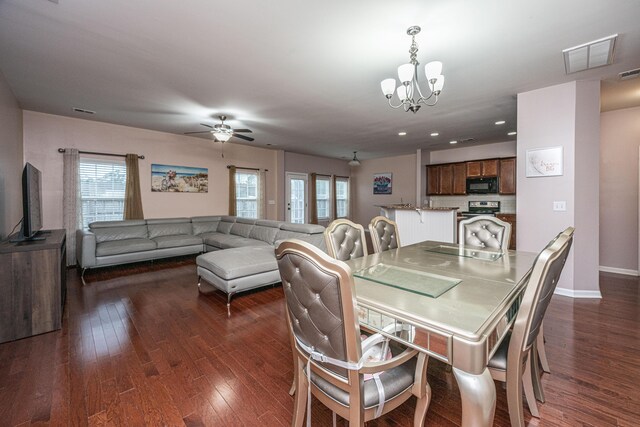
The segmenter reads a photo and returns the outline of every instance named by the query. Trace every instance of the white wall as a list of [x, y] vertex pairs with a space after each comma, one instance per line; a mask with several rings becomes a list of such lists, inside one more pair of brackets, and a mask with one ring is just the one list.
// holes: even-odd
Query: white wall
[[[576, 226], [574, 245], [566, 264], [558, 287], [560, 291], [575, 296], [599, 296], [598, 270], [598, 212], [592, 207], [597, 206], [598, 182], [599, 110], [599, 82], [573, 82], [519, 94], [518, 99], [517, 184], [517, 213], [518, 217], [517, 238], [519, 250], [538, 252], [559, 232], [570, 226]], [[562, 146], [564, 155], [563, 176], [525, 178], [525, 162], [527, 149]], [[566, 201], [566, 212], [553, 211], [553, 201]]]
[[[372, 218], [380, 214], [380, 208], [375, 205], [402, 203], [409, 203], [416, 204], [416, 154], [390, 157], [367, 160], [362, 160], [360, 166], [352, 168], [351, 174], [353, 211], [352, 220], [366, 227]], [[373, 173], [389, 173], [393, 173], [392, 180], [392, 195], [373, 195]]]
[[516, 145], [516, 141], [507, 141], [498, 143], [479, 145], [472, 144], [465, 147], [455, 148], [435, 151], [431, 151], [429, 158], [430, 162], [424, 164], [431, 164], [448, 163], [468, 161], [481, 159], [485, 159], [507, 157], [512, 157], [516, 156], [517, 150]]
[[[145, 159], [140, 161], [140, 174], [143, 209], [146, 218], [155, 218], [223, 214], [228, 214], [228, 170], [226, 166], [233, 164], [240, 167], [267, 168], [266, 199], [276, 199], [276, 151], [228, 143], [224, 143], [224, 158], [222, 158], [221, 144], [203, 139], [67, 117], [24, 111], [24, 157], [43, 172], [43, 196], [44, 228], [62, 228], [62, 156], [56, 149], [70, 147], [82, 150], [115, 153], [134, 153], [145, 155]], [[209, 193], [167, 193], [151, 192], [150, 168], [152, 163], [209, 168]], [[276, 204], [267, 206], [267, 218], [276, 219]]]
[[636, 107], [602, 113], [600, 132], [600, 217], [600, 267], [636, 274], [639, 268], [638, 263], [638, 148], [640, 144], [640, 107]]
[[0, 72], [0, 195], [0, 240], [4, 239], [12, 230], [15, 225], [19, 222], [22, 214], [21, 175], [23, 163], [22, 112], [2, 72]]

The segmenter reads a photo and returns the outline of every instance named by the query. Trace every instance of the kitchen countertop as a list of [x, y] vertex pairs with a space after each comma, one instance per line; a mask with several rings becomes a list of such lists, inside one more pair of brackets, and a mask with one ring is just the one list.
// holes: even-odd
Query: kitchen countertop
[[454, 207], [417, 207], [409, 205], [375, 205], [378, 207], [385, 209], [408, 210], [413, 210], [436, 211], [446, 211], [457, 210], [460, 208]]

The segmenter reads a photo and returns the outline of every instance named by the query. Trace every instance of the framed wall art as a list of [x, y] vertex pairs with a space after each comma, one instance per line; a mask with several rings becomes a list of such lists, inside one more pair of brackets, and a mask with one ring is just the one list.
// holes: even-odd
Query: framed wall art
[[154, 192], [175, 192], [204, 193], [208, 193], [208, 168], [203, 168], [182, 166], [155, 164], [151, 164], [151, 190]]
[[392, 173], [375, 173], [373, 179], [373, 194], [392, 194]]
[[526, 177], [535, 177], [558, 176], [563, 175], [563, 148], [560, 146], [554, 147], [527, 150], [526, 153], [525, 167]]

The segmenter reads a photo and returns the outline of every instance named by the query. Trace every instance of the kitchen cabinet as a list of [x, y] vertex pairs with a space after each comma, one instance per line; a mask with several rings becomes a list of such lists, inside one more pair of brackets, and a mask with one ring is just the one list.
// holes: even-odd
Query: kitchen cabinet
[[467, 162], [466, 164], [467, 168], [466, 173], [467, 177], [473, 177], [498, 176], [498, 159], [493, 159], [489, 160], [483, 160]]
[[499, 160], [499, 193], [503, 195], [516, 194], [516, 157], [512, 158], [504, 158]]
[[452, 164], [442, 164], [444, 165], [427, 166], [427, 195], [452, 195], [453, 177], [453, 169]]
[[498, 213], [500, 214], [496, 214], [496, 217], [501, 220], [510, 224], [511, 226], [511, 233], [509, 249], [514, 250], [516, 249], [516, 215], [514, 214]]
[[452, 165], [453, 173], [453, 177], [452, 190], [451, 194], [456, 195], [466, 195], [466, 176], [467, 178], [466, 169], [466, 163], [456, 163]]

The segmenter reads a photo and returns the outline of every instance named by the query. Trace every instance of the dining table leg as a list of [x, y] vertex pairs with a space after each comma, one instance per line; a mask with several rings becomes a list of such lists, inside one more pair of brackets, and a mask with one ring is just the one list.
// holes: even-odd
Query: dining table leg
[[479, 375], [469, 373], [454, 367], [453, 371], [460, 391], [462, 404], [462, 421], [461, 425], [464, 427], [489, 427], [493, 425], [496, 402], [496, 392], [494, 382], [487, 368]]

